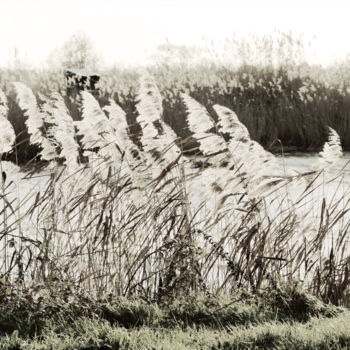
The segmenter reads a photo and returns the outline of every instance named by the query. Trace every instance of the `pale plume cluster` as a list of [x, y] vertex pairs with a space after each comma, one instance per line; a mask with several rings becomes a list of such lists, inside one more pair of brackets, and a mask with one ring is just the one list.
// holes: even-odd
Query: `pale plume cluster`
[[[196, 193], [200, 192], [202, 196], [208, 200], [214, 197], [218, 201], [214, 211], [218, 211], [230, 196], [248, 191], [248, 195], [254, 198], [258, 198], [264, 195], [273, 189], [282, 182], [282, 178], [270, 176], [277, 172], [281, 173], [276, 158], [270, 153], [264, 150], [262, 146], [250, 138], [248, 130], [239, 120], [236, 114], [226, 107], [214, 104], [213, 108], [217, 114], [219, 119], [217, 125], [209, 114], [205, 107], [200, 104], [188, 95], [183, 94], [182, 97], [186, 105], [188, 112], [188, 126], [199, 143], [199, 148], [204, 156], [207, 156], [209, 161], [212, 165], [212, 169], [208, 169], [204, 170], [203, 175], [205, 178], [204, 185], [198, 190], [197, 181], [189, 182], [191, 192]], [[230, 137], [227, 142], [222, 134], [226, 134]]]
[[8, 109], [7, 103], [7, 99], [3, 91], [0, 90], [0, 128], [1, 132], [0, 139], [0, 155], [3, 153], [8, 152], [11, 150], [15, 142], [16, 137], [13, 128], [11, 124], [7, 119]]
[[193, 135], [200, 143], [199, 149], [204, 155], [208, 156], [214, 153], [226, 150], [226, 145], [224, 139], [211, 131], [215, 128], [214, 122], [211, 117], [208, 113], [204, 106], [200, 105], [196, 100], [185, 94], [181, 94], [188, 111], [187, 121], [190, 129], [193, 133]]
[[177, 136], [174, 132], [163, 120], [163, 112], [161, 95], [153, 79], [149, 76], [144, 76], [140, 81], [140, 85], [138, 97], [139, 101], [137, 105], [138, 117], [138, 121], [142, 129], [142, 133], [141, 140], [143, 149], [146, 153], [150, 165], [152, 169], [153, 177], [156, 178], [161, 175], [162, 171], [175, 162], [181, 157], [181, 152], [176, 143]]
[[[78, 129], [78, 135], [83, 136], [81, 141], [84, 149], [85, 150], [89, 151], [95, 148], [99, 148], [98, 154], [102, 157], [111, 162], [120, 162], [121, 157], [116, 150], [115, 139], [113, 130], [108, 119], [96, 100], [91, 94], [86, 91], [81, 91], [82, 101], [82, 120], [75, 123]], [[91, 155], [93, 154], [87, 151], [86, 155]]]
[[[187, 110], [188, 127], [199, 145], [200, 156], [204, 165], [198, 169], [191, 168], [191, 159], [183, 155], [178, 143], [178, 137], [163, 118], [162, 97], [152, 77], [144, 76], [140, 82], [136, 106], [140, 135], [130, 135], [125, 111], [112, 98], [103, 109], [90, 93], [82, 90], [82, 119], [74, 123], [62, 97], [54, 92], [49, 97], [39, 96], [40, 105], [30, 89], [21, 83], [14, 83], [19, 105], [24, 111], [31, 143], [41, 147], [41, 159], [55, 165], [49, 169], [49, 179], [46, 189], [32, 193], [26, 198], [13, 198], [5, 203], [7, 212], [15, 213], [7, 219], [7, 228], [20, 231], [16, 238], [22, 242], [13, 259], [26, 259], [27, 268], [35, 282], [58, 278], [77, 281], [86, 288], [99, 292], [116, 291], [121, 295], [133, 295], [137, 290], [156, 292], [159, 284], [172, 279], [179, 281], [188, 269], [192, 274], [221, 290], [226, 286], [228, 291], [238, 285], [259, 288], [265, 279], [284, 273], [289, 276], [295, 276], [291, 269], [304, 278], [317, 276], [317, 268], [326, 264], [320, 257], [320, 250], [329, 252], [323, 243], [331, 234], [345, 235], [348, 219], [342, 210], [339, 198], [335, 195], [330, 204], [332, 211], [327, 212], [325, 198], [321, 204], [316, 196], [312, 197], [313, 185], [325, 167], [331, 167], [342, 155], [339, 137], [333, 128], [321, 154], [322, 167], [309, 175], [308, 181], [302, 182], [303, 174], [285, 176], [275, 156], [268, 152], [250, 137], [248, 130], [233, 111], [221, 105], [213, 105], [218, 122], [199, 102], [185, 94], [181, 95]], [[16, 137], [6, 118], [6, 99], [0, 93], [0, 120], [1, 134], [7, 136], [0, 139], [0, 153], [10, 152]], [[0, 162], [3, 171], [16, 173], [15, 165], [9, 162]], [[296, 181], [302, 188], [296, 197], [289, 196]], [[18, 203], [20, 210], [16, 211], [6, 203]], [[313, 267], [305, 269], [305, 254]], [[305, 243], [310, 245], [310, 251], [305, 252]], [[12, 263], [9, 256], [5, 265]], [[39, 259], [31, 259], [36, 253]]]
[[9, 161], [0, 161], [0, 170], [6, 174], [7, 181], [11, 183], [13, 181], [19, 181], [23, 175], [20, 170], [20, 167], [13, 163]]
[[7, 102], [7, 98], [5, 94], [1, 89], [0, 91], [0, 116], [7, 118], [8, 110]]
[[[75, 136], [81, 136], [81, 146], [90, 163], [102, 159], [100, 167], [113, 166], [131, 179], [135, 189], [146, 189], [148, 184], [158, 178], [173, 179], [183, 172], [172, 172], [172, 168], [187, 160], [177, 145], [177, 137], [173, 130], [163, 121], [162, 97], [152, 77], [147, 74], [140, 79], [137, 108], [138, 114], [137, 120], [141, 128], [141, 148], [134, 143], [129, 135], [125, 112], [112, 100], [102, 109], [96, 99], [88, 92], [82, 90], [82, 120], [77, 122], [72, 121], [62, 97], [58, 94], [53, 94], [48, 98], [40, 97], [45, 103], [39, 108], [33, 92], [22, 83], [14, 83], [19, 103], [27, 117], [26, 124], [33, 144], [39, 144], [42, 148], [41, 155], [43, 160], [64, 159], [69, 169], [78, 169], [79, 147]], [[289, 182], [281, 177], [282, 171], [275, 157], [250, 137], [248, 130], [233, 111], [221, 105], [212, 106], [218, 117], [217, 124], [203, 105], [186, 94], [181, 94], [188, 112], [187, 119], [188, 125], [199, 145], [199, 151], [206, 157], [211, 167], [200, 170], [197, 174], [192, 174], [186, 179], [188, 194], [200, 202], [215, 201], [214, 212], [220, 209], [228, 199], [245, 193], [252, 198], [259, 199]], [[330, 128], [330, 137], [320, 155], [324, 165], [331, 166], [342, 154], [339, 137], [334, 130]], [[44, 129], [44, 121], [48, 126]]]
[[52, 140], [60, 150], [57, 155], [57, 157], [63, 159], [68, 168], [73, 170], [78, 168], [79, 149], [78, 142], [77, 144], [73, 121], [65, 104], [63, 97], [57, 93], [52, 93], [49, 98], [45, 98], [45, 102], [42, 108], [45, 114], [45, 120], [49, 125], [46, 132], [47, 136]]
[[325, 170], [329, 169], [339, 162], [339, 161], [343, 156], [343, 154], [339, 135], [337, 133], [335, 130], [329, 127], [329, 136], [328, 141], [324, 144], [323, 149], [320, 153], [320, 161], [318, 167], [318, 169]]
[[29, 134], [30, 134], [30, 140], [31, 144], [42, 144], [42, 137], [40, 129], [43, 127], [43, 116], [40, 112], [38, 107], [36, 98], [31, 89], [24, 84], [19, 82], [13, 83], [18, 98], [17, 100], [20, 107], [24, 112], [24, 114], [27, 118], [25, 123]]
[[13, 83], [17, 96], [18, 103], [20, 107], [24, 112], [24, 114], [27, 118], [25, 122], [28, 132], [30, 136], [30, 142], [31, 144], [40, 146], [42, 150], [41, 150], [40, 154], [42, 159], [48, 161], [54, 160], [57, 156], [56, 150], [56, 146], [54, 141], [47, 138], [43, 133], [45, 119], [45, 115], [38, 106], [36, 98], [31, 89], [22, 83], [18, 82]]
[[[15, 143], [16, 137], [14, 130], [11, 124], [7, 119], [8, 111], [7, 100], [6, 96], [3, 91], [0, 90], [0, 157], [1, 157], [3, 153], [6, 153], [11, 151]], [[20, 171], [19, 167], [12, 163], [8, 161], [3, 161], [0, 159], [0, 172], [5, 173], [10, 182], [19, 178]], [[3, 184], [3, 180], [1, 175], [0, 183]]]
[[[275, 157], [264, 149], [260, 144], [253, 140], [251, 140], [248, 130], [239, 120], [236, 114], [225, 106], [215, 105], [213, 107], [219, 118], [218, 124], [221, 132], [226, 133], [230, 136], [230, 140], [228, 144], [228, 148], [232, 157], [234, 157], [236, 163], [241, 169], [247, 179], [247, 182], [250, 188], [250, 193], [255, 193], [259, 189], [259, 193], [269, 182], [274, 184], [277, 179], [270, 176], [276, 173], [282, 174], [278, 163]], [[270, 179], [263, 178], [265, 175], [269, 175]]]
[[136, 145], [131, 139], [128, 132], [128, 125], [126, 119], [126, 114], [122, 108], [111, 99], [110, 98], [109, 104], [102, 109], [109, 115], [110, 124], [114, 130], [118, 149], [124, 161], [127, 165], [127, 170], [135, 187], [139, 189], [144, 187], [147, 182], [151, 181], [149, 168], [147, 165], [146, 155]]

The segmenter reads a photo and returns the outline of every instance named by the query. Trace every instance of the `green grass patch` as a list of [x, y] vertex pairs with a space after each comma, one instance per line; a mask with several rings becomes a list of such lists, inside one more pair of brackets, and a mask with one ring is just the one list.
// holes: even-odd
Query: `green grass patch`
[[220, 349], [328, 349], [347, 349], [350, 345], [350, 315], [348, 311], [332, 319], [315, 317], [306, 323], [293, 322], [289, 323], [269, 322], [253, 326], [233, 326], [217, 329], [202, 327], [190, 327], [183, 329], [179, 327], [171, 328], [155, 328], [145, 327], [128, 329], [118, 326], [113, 326], [105, 320], [93, 320], [85, 318], [79, 319], [64, 328], [58, 325], [48, 326], [42, 336], [30, 340], [19, 337], [17, 331], [0, 338], [0, 347], [5, 350], [14, 349], [54, 349], [58, 350], [79, 349], [164, 349], [209, 349], [213, 350]]
[[230, 295], [215, 296], [196, 293], [159, 303], [143, 300], [139, 298], [131, 299], [109, 296], [102, 299], [95, 299], [82, 294], [69, 294], [65, 291], [33, 288], [21, 291], [12, 291], [8, 288], [1, 289], [0, 320], [0, 334], [12, 334], [15, 330], [22, 336], [31, 337], [42, 334], [43, 330], [50, 324], [69, 324], [80, 318], [96, 319], [129, 329], [146, 326], [167, 328], [180, 327], [201, 327], [220, 328], [230, 326], [240, 326], [255, 325], [272, 321], [287, 322], [292, 321], [307, 322], [312, 317], [333, 317], [343, 312], [343, 308], [323, 303], [317, 298], [296, 289], [291, 291], [264, 290], [260, 295], [254, 296], [243, 291]]
[[0, 349], [149, 349], [311, 349], [340, 349], [350, 344], [350, 313], [345, 309], [322, 303], [321, 301], [297, 289], [290, 291], [265, 290], [258, 295], [251, 295], [243, 291], [230, 296], [213, 296], [201, 294], [194, 294], [157, 303], [140, 299], [129, 299], [110, 296], [103, 299], [94, 299], [85, 295], [68, 294], [58, 290], [39, 289], [12, 291], [8, 289], [2, 289], [0, 309]]

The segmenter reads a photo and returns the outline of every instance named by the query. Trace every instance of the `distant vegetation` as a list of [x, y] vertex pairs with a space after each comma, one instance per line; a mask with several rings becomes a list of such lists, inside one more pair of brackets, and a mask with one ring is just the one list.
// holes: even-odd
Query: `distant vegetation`
[[[221, 51], [213, 46], [210, 52], [190, 49], [169, 44], [161, 46], [146, 70], [154, 77], [163, 98], [164, 119], [183, 140], [191, 134], [186, 124], [185, 107], [179, 95], [184, 92], [190, 95], [206, 107], [217, 117], [211, 106], [216, 103], [226, 106], [237, 113], [250, 132], [252, 138], [270, 150], [280, 152], [283, 146], [285, 150], [318, 151], [326, 139], [328, 125], [339, 132], [345, 150], [350, 149], [350, 63], [344, 61], [325, 68], [304, 63], [304, 48], [301, 41], [288, 34], [280, 33], [276, 44], [276, 39], [252, 37], [252, 43], [233, 41], [227, 41]], [[23, 163], [35, 155], [36, 151], [27, 146], [23, 114], [15, 104], [15, 96], [10, 84], [13, 81], [23, 81], [37, 94], [49, 95], [50, 91], [59, 91], [64, 98], [66, 91], [66, 83], [64, 77], [64, 66], [60, 65], [60, 69], [47, 70], [9, 69], [0, 71], [0, 86], [9, 98], [9, 119], [14, 126], [20, 144], [17, 148], [17, 160]], [[138, 79], [144, 70], [128, 67], [120, 68], [116, 67], [101, 71], [101, 94], [99, 101], [103, 107], [111, 96], [127, 113], [127, 119], [132, 132], [137, 134], [140, 130], [136, 123], [136, 97], [138, 85]], [[82, 66], [84, 59], [88, 65], [96, 61], [96, 57], [90, 57], [89, 52], [85, 55], [78, 55], [75, 61], [69, 62], [65, 55], [66, 65]], [[73, 44], [69, 42], [70, 46], [79, 47], [84, 45]]]

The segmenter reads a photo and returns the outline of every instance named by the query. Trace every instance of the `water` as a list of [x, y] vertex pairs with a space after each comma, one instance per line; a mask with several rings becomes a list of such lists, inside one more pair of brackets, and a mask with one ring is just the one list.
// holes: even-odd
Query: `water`
[[[7, 191], [9, 199], [19, 199], [22, 213], [27, 209], [34, 200], [37, 192], [43, 193], [50, 179], [50, 170], [45, 170], [40, 173], [34, 175], [29, 178], [24, 177], [25, 173], [20, 177], [15, 182]], [[279, 156], [277, 158], [281, 166], [281, 175], [294, 175], [297, 173], [301, 173], [301, 174], [309, 172], [313, 170], [319, 159], [318, 154], [298, 153], [300, 154], [287, 154], [283, 157]], [[350, 184], [350, 152], [344, 154], [344, 158], [339, 161], [331, 170], [331, 176], [336, 177], [342, 169], [345, 175], [342, 179], [343, 184]], [[197, 169], [188, 167], [186, 172], [191, 173], [197, 172]], [[330, 185], [332, 191], [337, 185], [337, 181], [336, 181]], [[198, 181], [205, 182], [205, 178], [199, 178]], [[0, 210], [4, 204], [0, 203]]]
[[[297, 154], [288, 154], [283, 157], [277, 157], [282, 167], [285, 167], [286, 172], [292, 169], [297, 171], [303, 173], [313, 170], [312, 167], [315, 163], [316, 164], [319, 158], [318, 154], [302, 153]], [[350, 176], [350, 152], [345, 152], [343, 158], [336, 164], [332, 167], [331, 172], [335, 174], [344, 169], [346, 176], [346, 180], [349, 180]]]
[[[314, 170], [313, 167], [317, 162], [319, 158], [318, 154], [302, 153], [296, 154], [287, 154], [283, 157], [279, 156], [277, 158], [281, 166], [282, 170], [282, 175], [287, 175], [291, 174], [291, 171], [296, 171], [300, 173], [306, 173], [310, 171]], [[40, 190], [44, 190], [46, 184], [50, 177], [49, 171], [44, 171], [39, 174], [35, 175], [28, 179], [21, 179], [18, 181], [16, 181], [16, 191], [21, 194], [21, 198], [25, 194], [36, 189]], [[344, 158], [342, 159], [331, 169], [331, 173], [335, 175], [339, 173], [339, 171], [344, 170], [346, 182], [350, 182], [350, 152], [346, 152], [348, 153], [344, 153]]]

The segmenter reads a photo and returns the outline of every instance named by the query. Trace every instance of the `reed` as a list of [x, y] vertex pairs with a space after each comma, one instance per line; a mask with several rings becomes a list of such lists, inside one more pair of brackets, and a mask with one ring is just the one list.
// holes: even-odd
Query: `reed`
[[[96, 296], [112, 294], [127, 297], [136, 295], [150, 301], [170, 301], [191, 291], [210, 294], [231, 293], [241, 288], [257, 293], [267, 288], [277, 290], [298, 281], [303, 289], [335, 304], [349, 305], [349, 253], [346, 235], [349, 227], [349, 192], [344, 182], [344, 172], [332, 173], [334, 162], [342, 157], [340, 138], [333, 128], [313, 172], [287, 174], [279, 168], [275, 157], [252, 139], [246, 127], [231, 109], [217, 104], [208, 110], [192, 97], [182, 94], [189, 126], [208, 167], [191, 168], [192, 160], [184, 154], [176, 134], [167, 123], [161, 95], [152, 76], [145, 76], [139, 83], [136, 105], [139, 135], [131, 134], [126, 112], [111, 99], [103, 108], [89, 92], [82, 92], [82, 120], [73, 122], [61, 96], [57, 94], [37, 99], [28, 87], [19, 83], [15, 84], [18, 102], [26, 117], [30, 142], [38, 147], [42, 168], [19, 171], [13, 163], [1, 161], [2, 171], [7, 175], [1, 186], [1, 282], [22, 289], [37, 285], [44, 291], [56, 286], [65, 286], [72, 291], [83, 291]], [[13, 131], [9, 131], [10, 138], [2, 153], [10, 153], [14, 142]]]

